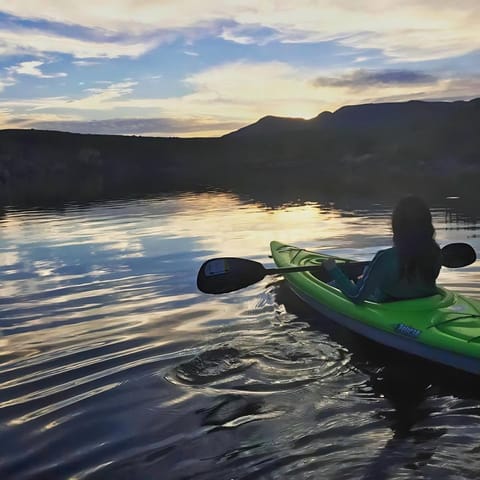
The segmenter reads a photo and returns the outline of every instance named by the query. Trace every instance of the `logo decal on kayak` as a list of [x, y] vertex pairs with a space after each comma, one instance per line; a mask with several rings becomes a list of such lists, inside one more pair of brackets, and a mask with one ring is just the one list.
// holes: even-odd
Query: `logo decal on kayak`
[[403, 335], [415, 338], [419, 336], [421, 333], [421, 331], [412, 327], [409, 326], [402, 323], [401, 323], [396, 326], [395, 330], [399, 333]]

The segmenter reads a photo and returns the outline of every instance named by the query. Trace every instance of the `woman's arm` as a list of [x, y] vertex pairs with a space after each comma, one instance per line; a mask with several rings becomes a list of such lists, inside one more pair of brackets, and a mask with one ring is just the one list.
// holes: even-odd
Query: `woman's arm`
[[374, 295], [377, 290], [381, 291], [389, 274], [389, 266], [386, 257], [385, 251], [380, 251], [375, 256], [366, 269], [363, 275], [357, 283], [353, 283], [337, 265], [332, 258], [323, 263], [324, 267], [331, 275], [335, 282], [337, 287], [352, 301], [357, 304], [361, 303], [366, 299]]

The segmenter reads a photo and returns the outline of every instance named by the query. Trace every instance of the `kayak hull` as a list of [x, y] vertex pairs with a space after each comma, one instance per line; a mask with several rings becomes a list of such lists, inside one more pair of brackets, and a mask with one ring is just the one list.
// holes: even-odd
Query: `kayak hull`
[[[317, 311], [346, 328], [364, 337], [391, 348], [476, 375], [480, 374], [480, 301], [440, 288], [437, 296], [413, 300], [405, 300], [385, 303], [365, 302], [357, 306], [345, 297], [338, 289], [325, 282], [326, 278], [318, 278], [310, 272], [298, 272], [284, 275], [287, 281], [295, 294]], [[317, 265], [330, 256], [309, 251], [274, 241], [271, 245], [272, 256], [278, 267], [313, 265]], [[339, 264], [353, 262], [352, 260], [334, 257]]]

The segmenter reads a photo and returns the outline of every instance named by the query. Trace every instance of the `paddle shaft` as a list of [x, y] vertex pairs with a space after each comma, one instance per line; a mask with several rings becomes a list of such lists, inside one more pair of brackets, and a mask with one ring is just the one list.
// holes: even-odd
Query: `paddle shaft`
[[271, 268], [265, 268], [264, 271], [265, 271], [265, 275], [271, 275], [289, 273], [299, 272], [306, 271], [311, 271], [322, 270], [323, 266], [324, 265], [317, 265], [313, 266], [305, 266], [293, 267]]

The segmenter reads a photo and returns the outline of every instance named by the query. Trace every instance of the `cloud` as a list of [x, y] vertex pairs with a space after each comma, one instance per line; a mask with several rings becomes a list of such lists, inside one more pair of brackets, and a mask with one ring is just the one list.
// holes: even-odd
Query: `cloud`
[[82, 67], [86, 67], [98, 65], [99, 62], [97, 61], [83, 60], [76, 60], [72, 62], [74, 65]]
[[64, 77], [68, 75], [64, 72], [60, 72], [51, 74], [45, 74], [38, 68], [45, 63], [41, 61], [26, 61], [14, 66], [7, 68], [7, 71], [12, 74], [28, 75], [40, 78], [53, 78]]
[[83, 91], [87, 93], [86, 96], [74, 99], [67, 99], [62, 97], [54, 99], [44, 99], [43, 106], [41, 105], [37, 108], [59, 108], [63, 105], [64, 109], [73, 110], [84, 110], [107, 109], [111, 108], [110, 102], [114, 102], [117, 99], [127, 96], [132, 93], [134, 88], [138, 82], [130, 81], [126, 81], [110, 84], [104, 87], [92, 88], [88, 88]]
[[299, 105], [302, 104], [301, 113], [316, 114], [318, 106], [314, 103], [319, 91], [308, 83], [313, 74], [299, 71], [287, 64], [279, 62], [258, 63], [246, 62], [233, 62], [211, 68], [186, 77], [184, 81], [191, 93], [177, 97], [161, 98], [132, 98], [131, 94], [138, 83], [132, 81], [120, 82], [104, 87], [86, 89], [83, 96], [76, 98], [56, 97], [6, 101], [3, 105], [43, 110], [74, 111], [88, 110], [100, 112], [105, 111], [135, 110], [143, 112], [145, 116], [151, 117], [160, 113], [162, 117], [181, 117], [190, 118], [194, 116], [208, 118], [221, 117], [236, 121], [255, 119], [259, 111], [280, 115], [299, 114]]
[[70, 111], [73, 115], [77, 115], [85, 110], [96, 111], [108, 111], [120, 105], [126, 105], [118, 100], [127, 96], [133, 92], [137, 82], [129, 81], [122, 82], [114, 83], [101, 88], [88, 88], [83, 90], [84, 95], [76, 98], [71, 98], [63, 96], [55, 97], [46, 97], [23, 99], [12, 99], [2, 101], [2, 105], [6, 108], [12, 108], [18, 111], [28, 110], [30, 112], [37, 110], [40, 111], [54, 111], [59, 112]]
[[244, 124], [236, 122], [224, 122], [204, 120], [193, 118], [177, 119], [179, 118], [118, 118], [113, 119], [86, 121], [65, 121], [61, 120], [47, 121], [25, 121], [25, 128], [30, 128], [65, 131], [80, 133], [97, 134], [144, 135], [151, 133], [157, 135], [161, 134], [167, 136], [180, 132], [184, 133], [193, 133], [217, 131], [227, 131], [239, 128]]
[[343, 74], [338, 77], [318, 77], [313, 82], [316, 87], [347, 87], [357, 89], [374, 86], [408, 85], [429, 84], [437, 83], [438, 78], [430, 74], [423, 72], [408, 70], [365, 70], [361, 69], [345, 74]]
[[385, 31], [374, 31], [366, 33], [357, 33], [338, 41], [343, 45], [358, 49], [374, 49], [381, 50], [385, 57], [392, 62], [415, 62], [445, 59], [465, 55], [480, 50], [480, 42], [479, 37], [469, 23], [449, 26], [446, 21], [444, 29], [440, 26], [430, 29], [419, 26], [412, 28], [405, 27], [399, 30]]
[[259, 25], [234, 25], [232, 26], [224, 26], [219, 36], [225, 40], [244, 45], [249, 45], [253, 44], [264, 45], [279, 38], [271, 29], [266, 29]]
[[0, 77], [0, 93], [8, 87], [12, 86], [16, 83], [14, 79], [10, 76], [6, 76], [8, 77]]
[[372, 101], [379, 102], [406, 101], [414, 99], [419, 100], [437, 100], [444, 101], [467, 100], [480, 97], [480, 75], [467, 75], [465, 76], [452, 77], [440, 81], [436, 86], [432, 86], [416, 93], [416, 95], [406, 92], [390, 95], [377, 95]]
[[112, 40], [79, 39], [36, 29], [16, 28], [18, 29], [3, 29], [0, 38], [0, 56], [27, 55], [43, 55], [52, 52], [58, 52], [70, 55], [78, 59], [97, 58], [116, 58], [124, 56], [129, 57], [138, 57], [156, 46], [158, 40], [141, 40], [137, 39], [125, 40]]
[[2, 124], [9, 125], [13, 124], [11, 122], [11, 111], [7, 109], [0, 109], [0, 129]]
[[[219, 35], [232, 42], [263, 44], [266, 40], [265, 35], [256, 36], [255, 31], [271, 32], [270, 40], [285, 42], [313, 42], [334, 41], [351, 48], [380, 50], [393, 61], [410, 61], [446, 58], [462, 55], [480, 49], [478, 26], [480, 22], [480, 10], [476, 1], [472, 0], [434, 2], [433, 0], [400, 1], [396, 0], [379, 0], [370, 4], [353, 0], [320, 0], [316, 2], [309, 0], [297, 0], [294, 4], [272, 0], [259, 1], [255, 0], [210, 0], [206, 3], [195, 0], [143, 0], [139, 3], [128, 0], [105, 0], [93, 8], [79, 8], [79, 4], [73, 0], [17, 0], [3, 3], [0, 10], [16, 17], [81, 27], [133, 39], [122, 44], [118, 42], [104, 43], [89, 42], [90, 48], [64, 45], [60, 42], [49, 45], [50, 51], [73, 51], [78, 58], [99, 57], [113, 58], [120, 55], [139, 56], [153, 45], [134, 41], [135, 37], [154, 34], [157, 44], [166, 39], [160, 39], [160, 32], [186, 36], [193, 35]], [[28, 42], [28, 48], [35, 48], [34, 42]], [[95, 51], [93, 55], [86, 54], [90, 50]], [[227, 25], [222, 31], [221, 25]]]

